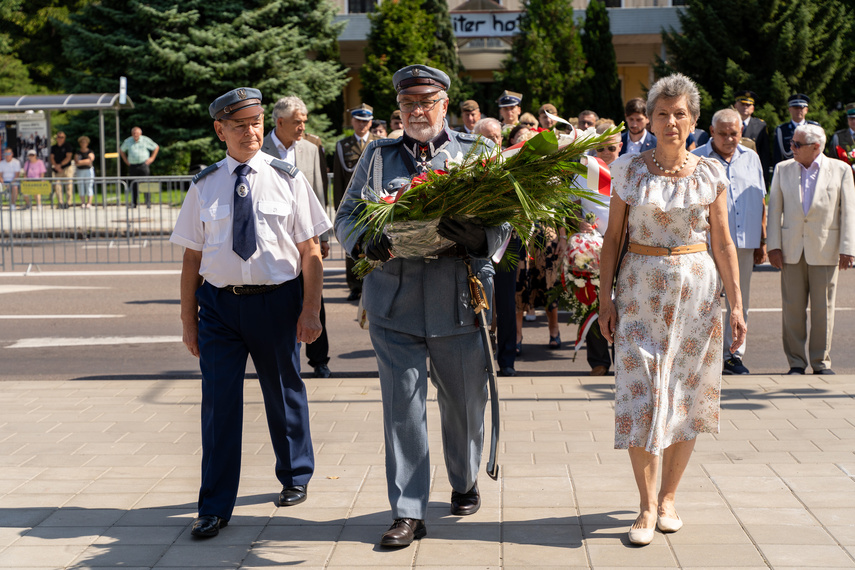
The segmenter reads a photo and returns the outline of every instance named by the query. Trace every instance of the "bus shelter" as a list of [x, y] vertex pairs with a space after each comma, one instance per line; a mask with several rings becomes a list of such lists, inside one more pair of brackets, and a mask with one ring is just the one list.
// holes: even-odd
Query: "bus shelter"
[[97, 111], [99, 115], [99, 151], [101, 173], [106, 172], [105, 139], [105, 112], [113, 111], [115, 119], [115, 142], [117, 166], [117, 178], [121, 172], [121, 163], [119, 151], [120, 144], [120, 124], [119, 111], [123, 109], [131, 109], [135, 107], [129, 97], [114, 93], [95, 93], [93, 94], [49, 94], [0, 96], [0, 123], [13, 122], [19, 124], [26, 124], [34, 139], [38, 139], [41, 131], [40, 122], [44, 123], [43, 131], [48, 151], [50, 147], [51, 129], [51, 113], [55, 111]]

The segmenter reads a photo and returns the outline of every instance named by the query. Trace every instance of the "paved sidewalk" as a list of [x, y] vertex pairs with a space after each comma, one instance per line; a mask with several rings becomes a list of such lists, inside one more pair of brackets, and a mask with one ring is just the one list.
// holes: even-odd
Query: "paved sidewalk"
[[397, 552], [380, 550], [374, 544], [391, 521], [385, 489], [379, 384], [375, 378], [308, 380], [317, 466], [306, 503], [293, 508], [276, 508], [278, 489], [260, 393], [254, 380], [247, 381], [243, 467], [239, 503], [230, 525], [211, 541], [192, 540], [188, 528], [194, 515], [200, 463], [198, 380], [19, 382], [0, 382], [0, 568], [262, 568], [282, 566], [313, 568], [395, 567], [560, 568], [850, 568], [855, 567], [855, 376], [755, 376], [724, 378], [721, 434], [700, 437], [676, 503], [686, 526], [674, 535], [657, 534], [650, 547], [629, 547], [625, 533], [636, 515], [637, 497], [626, 451], [614, 451], [612, 377], [521, 377], [500, 379], [503, 402], [501, 473], [498, 483], [481, 475], [482, 507], [475, 516], [460, 518], [447, 513], [450, 490], [444, 471], [435, 398], [429, 402], [434, 472], [427, 538]]

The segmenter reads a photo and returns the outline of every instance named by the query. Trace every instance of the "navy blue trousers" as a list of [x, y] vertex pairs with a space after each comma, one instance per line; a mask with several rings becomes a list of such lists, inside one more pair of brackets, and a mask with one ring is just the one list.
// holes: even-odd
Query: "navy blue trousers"
[[199, 308], [199, 343], [202, 378], [202, 479], [198, 504], [198, 515], [216, 515], [227, 520], [231, 517], [238, 491], [241, 461], [244, 381], [247, 357], [251, 356], [259, 378], [275, 459], [275, 474], [283, 486], [306, 485], [312, 476], [314, 465], [306, 390], [300, 376], [299, 346], [296, 341], [296, 325], [302, 306], [302, 294], [299, 281], [293, 280], [272, 292], [253, 295], [235, 295], [205, 283], [196, 292]]

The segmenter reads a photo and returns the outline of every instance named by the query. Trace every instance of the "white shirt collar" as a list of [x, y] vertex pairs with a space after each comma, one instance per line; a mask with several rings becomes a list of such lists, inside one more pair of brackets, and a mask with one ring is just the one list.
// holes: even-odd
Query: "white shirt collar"
[[286, 147], [282, 142], [277, 136], [274, 129], [274, 131], [271, 131], [271, 139], [275, 146], [282, 149], [287, 150], [292, 147], [293, 147], [296, 141], [292, 143], [291, 147]]

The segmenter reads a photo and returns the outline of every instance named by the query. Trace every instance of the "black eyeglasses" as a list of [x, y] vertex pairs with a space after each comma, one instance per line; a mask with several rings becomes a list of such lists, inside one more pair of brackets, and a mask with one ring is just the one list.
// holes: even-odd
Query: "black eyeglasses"
[[792, 139], [790, 143], [792, 148], [796, 149], [800, 149], [803, 147], [810, 146], [815, 143], [801, 143], [797, 141], [793, 140]]
[[610, 152], [614, 152], [618, 149], [616, 145], [611, 145], [607, 147], [600, 147], [596, 148], [596, 152], [600, 153], [604, 151], [604, 150], [608, 150]]
[[433, 99], [435, 100], [412, 101], [401, 101], [397, 103], [402, 112], [409, 113], [413, 112], [418, 107], [426, 112], [432, 110], [441, 99]]

